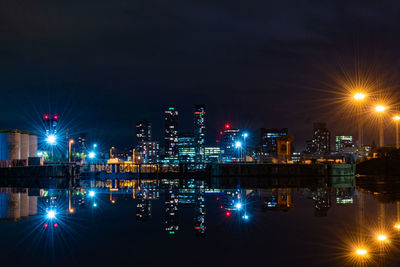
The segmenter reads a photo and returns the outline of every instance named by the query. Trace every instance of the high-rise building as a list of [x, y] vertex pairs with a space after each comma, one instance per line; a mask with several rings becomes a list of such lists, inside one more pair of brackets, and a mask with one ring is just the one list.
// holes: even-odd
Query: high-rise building
[[142, 142], [148, 142], [152, 140], [152, 127], [151, 122], [144, 120], [136, 123], [136, 135], [138, 144], [140, 144]]
[[337, 152], [341, 152], [346, 148], [350, 147], [350, 148], [354, 147], [353, 143], [353, 139], [352, 136], [336, 136], [335, 139], [335, 147]]
[[322, 156], [330, 153], [331, 149], [331, 145], [330, 132], [327, 128], [326, 123], [314, 123], [314, 130], [313, 137], [311, 141], [312, 142], [308, 142], [306, 150], [308, 153], [320, 156]]
[[181, 133], [183, 134], [179, 134], [178, 142], [179, 162], [190, 163], [194, 163], [196, 159], [197, 154], [196, 153], [197, 143], [195, 142], [195, 138], [193, 134], [191, 133]]
[[288, 130], [287, 128], [277, 129], [269, 129], [261, 128], [260, 131], [260, 143], [261, 153], [265, 155], [276, 156], [277, 148], [277, 146], [276, 139], [283, 136], [287, 136], [288, 134]]
[[153, 163], [158, 163], [159, 161], [159, 142], [155, 141], [144, 141], [139, 143], [138, 150], [139, 155], [138, 162], [148, 164]]
[[238, 141], [239, 137], [240, 130], [238, 129], [232, 129], [230, 124], [228, 123], [226, 124], [225, 125], [224, 130], [220, 132], [221, 138], [221, 147], [224, 151], [224, 153], [225, 157], [230, 158], [237, 158], [239, 157], [239, 153], [237, 148], [235, 147], [235, 143]]
[[204, 162], [205, 156], [204, 143], [205, 145], [205, 113], [206, 115], [205, 109], [205, 105], [195, 105], [194, 120], [194, 134], [196, 153], [196, 157], [195, 161], [199, 163]]
[[165, 143], [165, 152], [166, 156], [173, 157], [179, 156], [178, 155], [178, 112], [174, 107], [170, 107], [166, 112], [165, 110], [165, 139], [164, 137]]

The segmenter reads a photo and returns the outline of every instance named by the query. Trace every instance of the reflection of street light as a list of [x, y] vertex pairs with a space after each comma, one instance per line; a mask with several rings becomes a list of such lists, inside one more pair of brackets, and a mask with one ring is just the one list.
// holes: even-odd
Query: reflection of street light
[[95, 152], [89, 152], [88, 158], [89, 157], [90, 159], [94, 159], [95, 157]]
[[53, 134], [51, 134], [47, 136], [46, 141], [49, 145], [56, 145], [57, 143], [57, 137]]
[[71, 149], [72, 145], [74, 142], [73, 138], [72, 140], [71, 138], [69, 141], [69, 146], [68, 155], [69, 163], [71, 163]]
[[397, 115], [393, 117], [393, 119], [395, 122], [395, 126], [396, 142], [396, 149], [399, 149], [400, 148], [399, 139], [399, 124], [400, 116], [398, 115]]
[[[384, 141], [383, 124], [383, 120], [382, 116], [379, 116], [379, 131], [380, 147], [383, 147], [384, 145]], [[381, 114], [386, 110], [386, 107], [382, 105], [376, 105], [375, 108], [376, 113]]]

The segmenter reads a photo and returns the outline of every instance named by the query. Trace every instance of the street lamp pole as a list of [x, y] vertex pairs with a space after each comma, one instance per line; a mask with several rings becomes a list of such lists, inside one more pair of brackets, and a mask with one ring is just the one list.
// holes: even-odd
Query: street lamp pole
[[361, 155], [364, 153], [362, 152], [363, 146], [363, 140], [362, 121], [362, 107], [361, 103], [365, 100], [366, 95], [364, 93], [358, 92], [353, 95], [353, 98], [357, 105], [356, 108], [357, 108], [357, 112], [358, 130], [358, 147], [359, 155]]
[[379, 141], [380, 147], [383, 147], [384, 145], [384, 139], [383, 122], [383, 117], [382, 113], [386, 110], [386, 107], [382, 105], [378, 105], [375, 107], [375, 111], [380, 115], [378, 119], [379, 119]]
[[74, 140], [72, 139], [70, 139], [69, 142], [68, 157], [68, 162], [71, 163], [71, 149], [72, 145], [74, 142]]
[[397, 115], [393, 118], [395, 122], [395, 130], [396, 138], [395, 136], [396, 140], [396, 149], [399, 149], [400, 148], [399, 139], [399, 124], [400, 116], [398, 115]]

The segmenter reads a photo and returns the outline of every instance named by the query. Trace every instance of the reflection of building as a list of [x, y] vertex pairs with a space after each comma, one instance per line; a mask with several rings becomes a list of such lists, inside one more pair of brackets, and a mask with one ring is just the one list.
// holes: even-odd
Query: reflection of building
[[197, 144], [193, 135], [194, 134], [188, 133], [183, 133], [179, 135], [178, 142], [179, 158], [179, 162], [190, 163], [195, 163]]
[[137, 199], [136, 212], [136, 216], [137, 220], [141, 220], [144, 221], [150, 218], [151, 218], [152, 206], [152, 204], [149, 198], [149, 196], [147, 190], [144, 189], [137, 192], [136, 199]]
[[330, 192], [329, 188], [320, 188], [316, 190], [318, 191], [313, 192], [312, 195], [313, 203], [314, 201], [315, 215], [316, 217], [320, 217], [327, 216], [327, 211], [330, 209], [331, 205], [331, 199]]
[[176, 191], [171, 185], [167, 191], [166, 189], [165, 204], [165, 230], [171, 234], [175, 234], [176, 230], [177, 232], [179, 228], [178, 213], [178, 196], [176, 195]]
[[348, 188], [337, 188], [336, 191], [336, 203], [339, 204], [353, 204], [354, 190], [355, 190], [354, 187], [350, 187]]
[[37, 215], [37, 196], [29, 196], [27, 188], [18, 189], [16, 188], [0, 188], [0, 219], [16, 220], [33, 215]]
[[264, 204], [264, 209], [268, 210], [281, 211], [288, 211], [293, 209], [294, 208], [293, 197], [293, 192], [291, 188], [275, 188], [271, 189], [262, 189], [260, 192], [260, 196], [262, 200], [263, 198]]
[[205, 235], [206, 231], [205, 216], [206, 213], [205, 208], [205, 188], [204, 181], [197, 181], [197, 189], [196, 187], [197, 196], [195, 206], [195, 215], [194, 219], [195, 225], [194, 227], [197, 235]]
[[174, 109], [176, 108], [170, 107], [165, 113], [165, 152], [167, 156], [173, 157], [177, 157], [178, 155], [178, 111]]
[[205, 139], [205, 105], [195, 105], [194, 120], [194, 137], [196, 152], [195, 150], [196, 155], [196, 159], [194, 160], [198, 163], [202, 163], [204, 160], [205, 153], [204, 149]]

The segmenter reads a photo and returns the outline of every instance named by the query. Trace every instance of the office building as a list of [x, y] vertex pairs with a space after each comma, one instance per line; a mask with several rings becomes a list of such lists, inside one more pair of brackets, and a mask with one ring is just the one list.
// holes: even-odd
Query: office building
[[138, 156], [138, 161], [139, 163], [150, 164], [154, 164], [159, 162], [159, 154], [160, 150], [159, 146], [159, 142], [155, 141], [143, 141], [139, 143], [138, 150], [139, 158]]
[[261, 128], [260, 131], [260, 143], [261, 153], [264, 155], [276, 156], [277, 148], [276, 140], [278, 137], [287, 136], [288, 134], [288, 130], [287, 128], [277, 129], [269, 129]]
[[344, 148], [352, 148], [354, 147], [353, 142], [353, 137], [351, 136], [336, 136], [335, 139], [335, 147], [337, 152], [342, 152], [346, 149]]
[[312, 154], [316, 156], [321, 156], [329, 154], [331, 150], [331, 145], [330, 132], [327, 128], [326, 123], [314, 123], [314, 129], [313, 136], [312, 140], [307, 142], [306, 154], [307, 153]]
[[220, 147], [205, 147], [205, 161], [209, 163], [217, 163], [219, 162], [221, 157], [224, 152]]
[[205, 116], [206, 114], [205, 109], [205, 105], [195, 105], [194, 120], [194, 134], [196, 153], [196, 157], [195, 161], [198, 163], [204, 162], [205, 156], [205, 152], [204, 148], [205, 142]]
[[178, 140], [178, 144], [179, 162], [188, 163], [195, 163], [196, 158], [197, 154], [196, 153], [197, 143], [193, 134], [191, 133], [181, 133], [183, 134], [179, 134]]
[[152, 126], [150, 122], [145, 120], [143, 120], [136, 123], [136, 131], [137, 143], [139, 144], [142, 142], [148, 142], [152, 140]]
[[165, 144], [165, 148], [164, 146], [166, 156], [169, 157], [177, 157], [178, 155], [178, 112], [174, 107], [170, 107], [166, 112], [165, 110], [165, 139], [164, 137]]
[[224, 130], [220, 132], [221, 138], [221, 147], [224, 151], [224, 156], [226, 161], [228, 161], [240, 157], [240, 153], [238, 152], [238, 148], [235, 147], [235, 143], [240, 140], [240, 130], [238, 129], [232, 129], [230, 124], [228, 123], [226, 124], [225, 125]]

